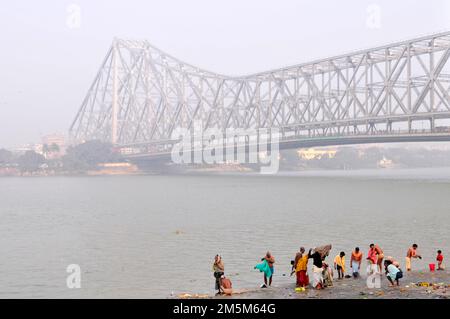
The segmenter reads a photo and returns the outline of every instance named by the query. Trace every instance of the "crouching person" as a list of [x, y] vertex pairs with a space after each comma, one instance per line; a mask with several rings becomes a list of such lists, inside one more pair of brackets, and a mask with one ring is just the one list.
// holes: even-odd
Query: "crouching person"
[[394, 280], [396, 284], [398, 287], [399, 285], [399, 281], [403, 276], [401, 269], [394, 265], [392, 261], [388, 260], [385, 260], [384, 264], [386, 273], [386, 276], [390, 283], [390, 287], [394, 286]]
[[232, 295], [233, 292], [232, 285], [231, 281], [223, 275], [222, 275], [220, 279], [220, 287], [223, 293], [223, 294], [228, 295]]
[[328, 264], [324, 263], [323, 264], [323, 273], [322, 271], [323, 281], [324, 287], [332, 287], [333, 285], [333, 270]]

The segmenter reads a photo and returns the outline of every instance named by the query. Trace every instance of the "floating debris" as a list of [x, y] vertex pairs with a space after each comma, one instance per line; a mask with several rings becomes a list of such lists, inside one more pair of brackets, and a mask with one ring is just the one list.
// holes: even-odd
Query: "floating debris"
[[428, 287], [432, 284], [431, 283], [427, 282], [419, 282], [418, 281], [417, 286], [424, 287]]

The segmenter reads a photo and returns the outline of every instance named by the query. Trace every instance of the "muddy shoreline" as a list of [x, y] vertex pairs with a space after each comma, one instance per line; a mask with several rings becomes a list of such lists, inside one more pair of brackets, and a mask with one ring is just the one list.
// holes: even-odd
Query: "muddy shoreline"
[[292, 277], [292, 284], [278, 284], [274, 281], [273, 286], [268, 288], [248, 288], [234, 287], [236, 293], [231, 296], [218, 296], [187, 294], [182, 294], [177, 297], [190, 299], [195, 298], [218, 299], [327, 299], [450, 299], [450, 275], [447, 270], [431, 272], [421, 271], [413, 271], [404, 275], [398, 287], [389, 287], [389, 283], [385, 276], [381, 276], [381, 288], [368, 288], [366, 281], [366, 275], [357, 279], [351, 278], [346, 278], [339, 280], [335, 278], [332, 287], [328, 287], [322, 290], [316, 290], [310, 287], [303, 291], [295, 291], [295, 278]]

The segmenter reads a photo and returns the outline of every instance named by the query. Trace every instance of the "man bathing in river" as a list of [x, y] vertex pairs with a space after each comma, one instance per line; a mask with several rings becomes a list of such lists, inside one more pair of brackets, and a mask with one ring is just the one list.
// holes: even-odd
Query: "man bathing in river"
[[224, 275], [224, 265], [221, 256], [217, 254], [215, 257], [213, 265], [213, 271], [215, 279], [215, 289], [219, 291], [218, 292], [217, 294], [221, 294], [222, 290], [221, 291], [220, 280], [221, 276]]
[[377, 254], [373, 244], [371, 244], [368, 252], [367, 258], [366, 258], [368, 262], [367, 273], [368, 275], [373, 274], [378, 272], [377, 263]]
[[[271, 271], [271, 275], [269, 279], [269, 286], [271, 286], [272, 282], [273, 275], [274, 271], [274, 266], [275, 260], [270, 251], [267, 251], [266, 255], [262, 260], [268, 261], [267, 262]], [[265, 273], [264, 275], [264, 286], [262, 287], [267, 287], [267, 277]]]
[[382, 263], [384, 258], [384, 254], [382, 250], [379, 246], [372, 243], [369, 247], [370, 247], [367, 260], [368, 259], [369, 261], [370, 259], [371, 265], [370, 264], [371, 271], [375, 270], [373, 265], [375, 264], [377, 267], [376, 271], [380, 273], [381, 273], [382, 269]]
[[418, 245], [416, 244], [414, 244], [408, 249], [405, 260], [406, 262], [406, 269], [407, 271], [411, 271], [411, 262], [412, 258], [417, 258], [422, 259], [421, 254], [420, 256], [417, 252]]
[[374, 249], [377, 255], [377, 262], [378, 270], [381, 274], [382, 270], [384, 254], [382, 249], [376, 244], [375, 246], [374, 244]]
[[359, 247], [356, 247], [354, 251], [352, 253], [350, 261], [350, 267], [352, 270], [352, 274], [354, 278], [357, 278], [359, 275], [362, 259], [362, 251], [361, 253]]
[[338, 279], [343, 279], [345, 274], [345, 252], [341, 251], [340, 254], [335, 256], [334, 263], [334, 267], [337, 271], [338, 275]]

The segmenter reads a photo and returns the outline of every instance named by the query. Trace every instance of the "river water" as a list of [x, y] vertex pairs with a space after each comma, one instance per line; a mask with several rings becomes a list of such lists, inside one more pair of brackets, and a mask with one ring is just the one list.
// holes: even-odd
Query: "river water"
[[[95, 298], [163, 298], [182, 293], [214, 293], [214, 279], [210, 270], [215, 253], [223, 255], [226, 271], [236, 288], [256, 288], [262, 281], [261, 274], [252, 269], [268, 249], [276, 257], [274, 285], [280, 285], [295, 280], [289, 277], [290, 261], [300, 244], [308, 248], [329, 243], [333, 244], [329, 262], [341, 249], [350, 254], [353, 247], [360, 246], [366, 254], [369, 243], [378, 243], [388, 255], [392, 255], [403, 263], [407, 248], [416, 241], [424, 258], [412, 266], [417, 269], [426, 269], [428, 263], [434, 261], [436, 249], [441, 249], [447, 257], [450, 246], [450, 169], [432, 169], [286, 173], [275, 176], [248, 175], [244, 176], [155, 176], [0, 178], [0, 298], [28, 297]], [[75, 263], [81, 267], [81, 289], [68, 289], [66, 282], [67, 276], [66, 267]]]

